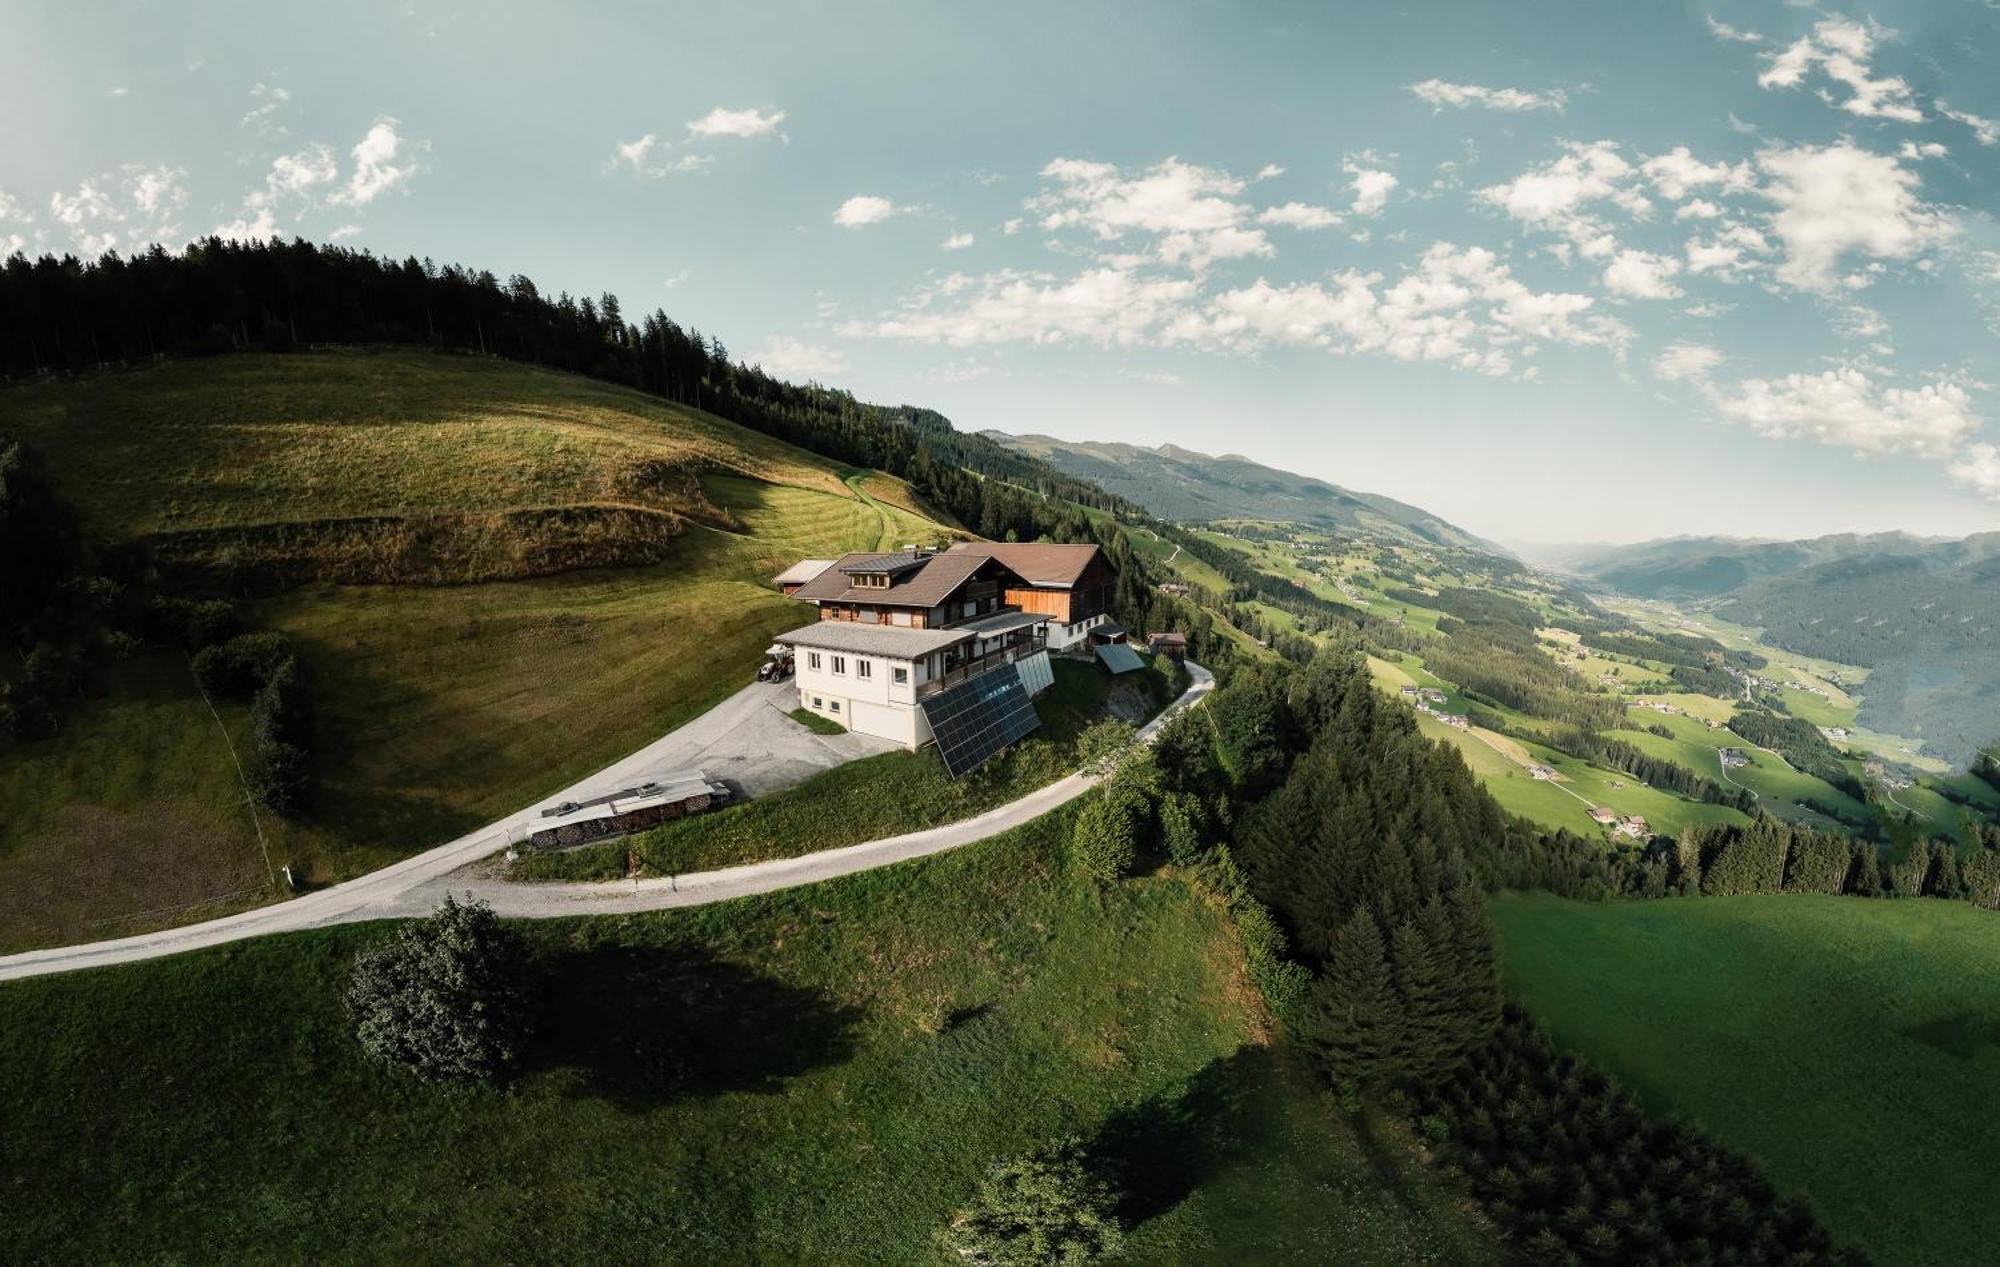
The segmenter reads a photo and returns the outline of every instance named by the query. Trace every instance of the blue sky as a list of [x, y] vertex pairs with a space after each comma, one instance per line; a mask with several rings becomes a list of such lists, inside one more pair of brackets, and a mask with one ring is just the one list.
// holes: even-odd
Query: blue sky
[[1992, 214], [2000, 181], [2000, 8], [1980, 0], [1849, 8], [1785, 4], [1156, 4], [550, 6], [405, 3], [316, 6], [162, 3], [109, 7], [10, 1], [0, 54], [0, 248], [90, 251], [209, 233], [290, 234], [530, 275], [546, 290], [619, 294], [629, 314], [659, 306], [774, 370], [943, 410], [961, 426], [1225, 451], [1415, 502], [1499, 541], [1628, 540], [1690, 531], [1782, 536], [1896, 528], [1951, 535], [2000, 527], [2000, 233]]

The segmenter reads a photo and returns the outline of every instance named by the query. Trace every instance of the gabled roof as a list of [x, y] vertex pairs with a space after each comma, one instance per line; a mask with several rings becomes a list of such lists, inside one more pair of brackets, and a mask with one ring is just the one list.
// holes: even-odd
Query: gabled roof
[[1101, 551], [1093, 544], [1015, 543], [965, 542], [953, 544], [945, 554], [981, 554], [998, 559], [1033, 586], [1067, 588], [1074, 585]]
[[874, 574], [902, 572], [921, 566], [931, 557], [931, 553], [912, 550], [903, 550], [894, 553], [877, 555], [873, 554], [850, 561], [842, 561], [838, 566], [842, 573], [850, 575], [866, 573]]
[[827, 559], [804, 559], [772, 578], [772, 584], [781, 587], [788, 584], [802, 584], [815, 578], [832, 566], [835, 561]]
[[854, 587], [850, 573], [859, 566], [906, 557], [902, 552], [852, 552], [793, 593], [796, 599], [817, 602], [849, 602], [885, 606], [928, 608], [941, 603], [990, 561], [988, 555], [949, 551], [927, 557], [920, 566], [891, 574], [889, 587]]

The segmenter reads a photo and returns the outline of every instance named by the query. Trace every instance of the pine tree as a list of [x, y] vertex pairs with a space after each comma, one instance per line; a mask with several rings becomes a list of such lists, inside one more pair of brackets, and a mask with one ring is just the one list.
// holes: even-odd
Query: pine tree
[[1299, 1037], [1303, 1046], [1333, 1082], [1353, 1088], [1374, 1083], [1391, 1070], [1390, 1062], [1402, 1045], [1400, 1013], [1385, 942], [1373, 916], [1365, 910], [1357, 912], [1337, 934], [1326, 969], [1313, 983], [1308, 1002], [1307, 1019]]
[[1857, 896], [1874, 897], [1882, 893], [1882, 884], [1879, 854], [1876, 846], [1871, 841], [1861, 840], [1854, 843], [1855, 863], [1852, 874], [1850, 892]]

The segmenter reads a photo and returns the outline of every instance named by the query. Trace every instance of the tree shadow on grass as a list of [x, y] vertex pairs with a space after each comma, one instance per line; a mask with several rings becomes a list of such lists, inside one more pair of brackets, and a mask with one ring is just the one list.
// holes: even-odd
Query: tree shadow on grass
[[1131, 1227], [1170, 1211], [1219, 1172], [1257, 1153], [1270, 1125], [1252, 1101], [1254, 1089], [1276, 1076], [1268, 1049], [1247, 1046], [1228, 1057], [1212, 1060], [1176, 1091], [1149, 1099], [1109, 1117], [1090, 1145], [1104, 1172], [1122, 1181], [1120, 1215]]
[[600, 1098], [636, 1114], [670, 1101], [735, 1092], [768, 1093], [780, 1090], [787, 1079], [846, 1060], [852, 1053], [859, 1010], [838, 1006], [817, 991], [795, 987], [693, 947], [599, 947], [561, 955], [548, 966], [546, 1019], [530, 1061], [531, 1068], [577, 1070], [577, 1094]]

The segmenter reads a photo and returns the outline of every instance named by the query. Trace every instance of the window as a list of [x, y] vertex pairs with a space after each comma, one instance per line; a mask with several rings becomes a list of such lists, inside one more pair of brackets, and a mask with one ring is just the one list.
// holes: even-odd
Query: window
[[809, 668], [813, 670], [819, 670], [822, 664], [820, 652], [814, 651], [808, 653], [807, 660]]
[[873, 662], [865, 659], [857, 659], [856, 664], [856, 676], [860, 679], [872, 679]]
[[841, 703], [837, 700], [833, 700], [830, 705], [830, 711], [836, 713], [841, 712]]
[[824, 702], [822, 698], [816, 696], [812, 698], [812, 706], [816, 709], [824, 708]]
[[832, 657], [831, 671], [837, 675], [844, 675], [846, 672], [846, 659], [844, 656], [836, 655]]
[[893, 682], [898, 685], [907, 685], [909, 681], [909, 670], [905, 667], [895, 667], [892, 671]]

